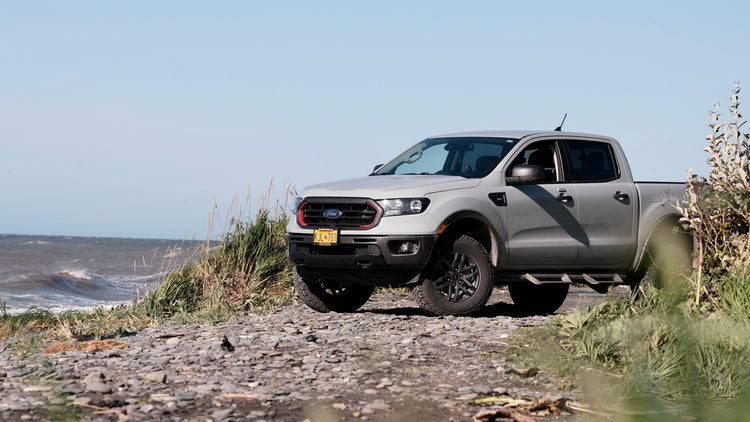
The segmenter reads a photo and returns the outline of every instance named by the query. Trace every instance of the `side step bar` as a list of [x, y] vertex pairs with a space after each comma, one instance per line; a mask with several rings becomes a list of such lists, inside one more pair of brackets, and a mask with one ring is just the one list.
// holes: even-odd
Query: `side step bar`
[[520, 276], [521, 279], [537, 285], [546, 284], [570, 284], [574, 282], [579, 282], [594, 286], [603, 285], [622, 284], [623, 280], [619, 274], [577, 274], [569, 275], [565, 273], [561, 274], [531, 274], [527, 273]]

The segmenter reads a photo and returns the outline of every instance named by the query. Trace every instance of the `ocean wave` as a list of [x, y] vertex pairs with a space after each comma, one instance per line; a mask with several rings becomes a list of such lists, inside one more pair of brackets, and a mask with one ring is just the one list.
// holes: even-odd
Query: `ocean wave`
[[78, 269], [76, 270], [66, 270], [59, 273], [57, 275], [76, 279], [85, 280], [89, 280], [100, 279], [101, 276], [94, 274], [90, 273], [85, 270]]
[[11, 314], [22, 312], [33, 307], [45, 309], [55, 313], [67, 310], [76, 310], [87, 311], [99, 306], [114, 306], [131, 303], [147, 292], [157, 287], [164, 274], [157, 276], [133, 276], [117, 275], [104, 277], [82, 270], [73, 270], [53, 274], [28, 276], [10, 281], [0, 281], [0, 303], [5, 307], [5, 311]]
[[23, 244], [27, 245], [47, 245], [51, 243], [51, 242], [39, 240], [35, 240], [31, 241], [28, 241]]
[[75, 295], [89, 297], [96, 297], [100, 296], [102, 291], [110, 288], [102, 278], [92, 275], [84, 274], [80, 277], [69, 273], [60, 273], [37, 281], [48, 288], [54, 290]]
[[71, 298], [69, 299], [82, 298], [100, 300], [116, 297], [128, 296], [131, 290], [127, 287], [133, 283], [132, 277], [126, 287], [124, 278], [117, 283], [110, 282], [110, 277], [105, 277], [82, 270], [67, 270], [55, 274], [37, 275], [31, 275], [4, 282], [0, 286], [4, 293], [12, 295], [36, 295], [42, 297]]
[[[38, 307], [46, 309], [78, 309], [101, 305], [105, 306], [130, 302], [158, 286], [168, 271], [177, 268], [191, 260], [198, 243], [191, 241], [175, 246], [173, 241], [145, 239], [118, 239], [50, 236], [0, 235], [0, 305], [5, 304], [8, 309], [24, 309], [30, 307]], [[153, 262], [146, 263], [145, 257], [152, 257]], [[164, 251], [165, 245], [171, 246]]]

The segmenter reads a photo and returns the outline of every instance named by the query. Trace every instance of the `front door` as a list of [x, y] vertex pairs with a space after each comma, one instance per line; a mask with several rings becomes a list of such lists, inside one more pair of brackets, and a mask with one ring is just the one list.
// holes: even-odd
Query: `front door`
[[569, 268], [574, 266], [579, 243], [588, 243], [586, 236], [578, 221], [578, 204], [575, 185], [551, 183], [510, 187], [506, 189], [508, 212], [507, 226], [508, 230], [509, 264], [513, 267], [523, 267], [523, 269], [542, 268]]
[[529, 164], [542, 166], [545, 171], [545, 180], [535, 184], [506, 187], [507, 213], [508, 262], [511, 269], [525, 270], [540, 269], [561, 269], [574, 267], [578, 246], [589, 242], [579, 222], [579, 206], [576, 185], [562, 181], [560, 150], [557, 141], [537, 141], [523, 149], [511, 162], [506, 170], [506, 175], [510, 175], [512, 167], [519, 164]]

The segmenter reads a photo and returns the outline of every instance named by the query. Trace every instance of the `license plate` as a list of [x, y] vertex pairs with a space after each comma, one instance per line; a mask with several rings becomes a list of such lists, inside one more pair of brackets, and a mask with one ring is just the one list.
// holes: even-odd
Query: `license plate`
[[337, 229], [315, 229], [313, 243], [320, 246], [329, 246], [338, 244], [338, 235], [339, 233]]

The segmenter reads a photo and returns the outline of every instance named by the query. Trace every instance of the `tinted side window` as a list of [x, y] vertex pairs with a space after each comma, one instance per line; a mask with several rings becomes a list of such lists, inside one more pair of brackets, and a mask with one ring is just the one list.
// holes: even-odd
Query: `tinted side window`
[[618, 178], [619, 173], [610, 144], [592, 141], [567, 141], [568, 152], [568, 156], [571, 167], [571, 176], [573, 181], [603, 181], [612, 180]]
[[558, 180], [557, 161], [557, 154], [555, 146], [555, 141], [540, 141], [535, 142], [528, 146], [516, 156], [506, 172], [506, 176], [510, 176], [512, 172], [513, 167], [520, 164], [540, 165], [545, 171], [545, 182], [554, 182]]

